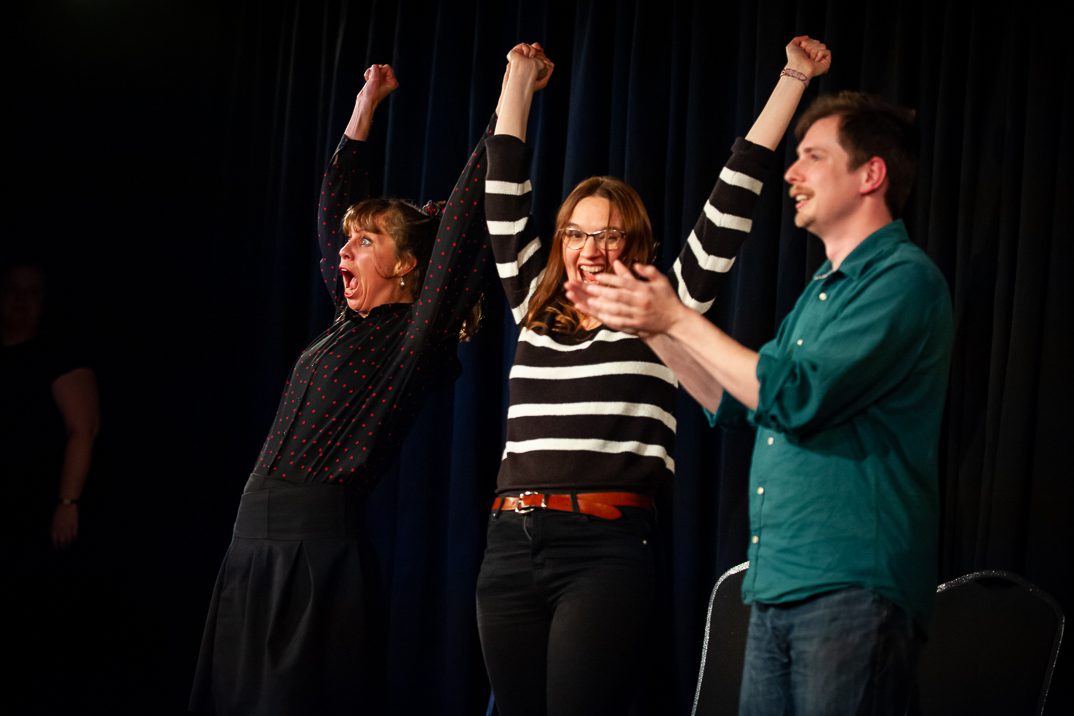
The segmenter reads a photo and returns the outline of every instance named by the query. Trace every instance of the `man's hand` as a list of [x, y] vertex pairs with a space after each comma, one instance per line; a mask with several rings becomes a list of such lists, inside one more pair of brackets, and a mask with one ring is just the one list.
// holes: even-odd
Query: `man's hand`
[[669, 332], [674, 324], [681, 319], [684, 311], [690, 311], [679, 299], [666, 277], [653, 265], [635, 264], [635, 270], [641, 278], [636, 277], [618, 260], [613, 263], [614, 274], [602, 273], [597, 275], [598, 284], [588, 284], [578, 281], [568, 281], [565, 286], [567, 296], [579, 310], [599, 320], [610, 328], [644, 336]]
[[796, 36], [786, 47], [787, 67], [798, 71], [806, 75], [810, 79], [825, 74], [831, 66], [831, 54], [826, 45], [818, 40], [814, 40], [806, 36]]

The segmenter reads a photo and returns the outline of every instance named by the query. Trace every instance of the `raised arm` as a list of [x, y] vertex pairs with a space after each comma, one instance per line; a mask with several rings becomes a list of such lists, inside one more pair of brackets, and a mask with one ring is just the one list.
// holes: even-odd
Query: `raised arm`
[[369, 135], [375, 110], [384, 99], [398, 88], [398, 83], [389, 64], [371, 65], [365, 72], [363, 76], [365, 83], [357, 96], [350, 120], [344, 132], [345, 136], [349, 139], [361, 141], [366, 141]]
[[[491, 257], [485, 215], [486, 176], [490, 170], [486, 144], [499, 129], [503, 121], [498, 113], [507, 107], [508, 114], [518, 123], [519, 109], [515, 102], [505, 102], [512, 66], [509, 54], [509, 66], [504, 76], [501, 99], [497, 106], [497, 113], [473, 150], [446, 204], [432, 252], [428, 269], [416, 307], [418, 323], [435, 340], [455, 337], [471, 308], [479, 299], [486, 265]], [[529, 82], [529, 94], [546, 85], [552, 64], [545, 58], [539, 45], [520, 45], [512, 50], [514, 65], [533, 63], [536, 68]], [[525, 71], [515, 69], [511, 92], [520, 91], [519, 78], [528, 75]]]
[[480, 298], [487, 264], [491, 257], [484, 213], [484, 193], [488, 168], [486, 144], [498, 123], [495, 114], [474, 147], [444, 207], [420, 293], [416, 303], [416, 325], [435, 342], [445, 339], [456, 340], [464, 320]]
[[787, 62], [767, 102], [746, 136], [747, 141], [774, 151], [783, 138], [809, 81], [827, 72], [831, 64], [831, 53], [823, 43], [805, 36], [797, 36], [785, 47]]
[[533, 93], [546, 86], [554, 66], [544, 55], [539, 45], [519, 44], [509, 53], [498, 108], [500, 114], [495, 136], [489, 140], [489, 171], [485, 199], [488, 227], [498, 275], [502, 283], [516, 324], [521, 323], [527, 313], [529, 300], [542, 274], [547, 256], [547, 247], [542, 244], [531, 219], [532, 187], [529, 180], [524, 140]]
[[365, 83], [356, 98], [352, 113], [344, 134], [324, 173], [318, 209], [318, 239], [322, 257], [320, 264], [321, 273], [327, 289], [337, 303], [341, 300], [341, 288], [339, 276], [339, 250], [346, 242], [346, 237], [342, 236], [341, 222], [347, 207], [370, 196], [370, 182], [369, 149], [366, 145], [375, 112], [380, 103], [399, 86], [390, 65], [373, 65], [364, 72]]
[[530, 109], [534, 93], [546, 86], [550, 78], [554, 65], [544, 54], [543, 49], [539, 43], [519, 43], [507, 55], [508, 64], [502, 84], [501, 94], [497, 107], [498, 122], [495, 134], [511, 135], [525, 142]]
[[785, 133], [809, 80], [826, 72], [830, 66], [831, 55], [824, 44], [803, 35], [794, 39], [786, 46], [787, 64], [766, 104], [744, 139], [735, 141], [730, 159], [721, 171], [712, 192], [671, 271], [669, 278], [681, 301], [690, 308], [703, 314], [711, 308], [723, 277], [730, 269], [740, 248], [752, 229], [752, 216], [766, 176], [771, 174], [776, 160], [774, 152]]

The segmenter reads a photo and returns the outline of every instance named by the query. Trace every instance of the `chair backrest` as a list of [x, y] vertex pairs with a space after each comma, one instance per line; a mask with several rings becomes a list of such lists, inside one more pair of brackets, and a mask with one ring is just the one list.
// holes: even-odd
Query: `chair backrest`
[[921, 713], [927, 714], [976, 713], [1042, 713], [1056, 662], [1064, 627], [1064, 617], [1059, 606], [1052, 597], [1018, 575], [1001, 571], [983, 571], [965, 575], [939, 585], [928, 639], [922, 651], [918, 672]]
[[710, 598], [699, 673], [692, 712], [694, 716], [707, 716], [738, 715], [739, 689], [743, 667], [750, 610], [742, 601], [741, 588], [750, 562], [744, 562], [727, 570], [716, 582]]

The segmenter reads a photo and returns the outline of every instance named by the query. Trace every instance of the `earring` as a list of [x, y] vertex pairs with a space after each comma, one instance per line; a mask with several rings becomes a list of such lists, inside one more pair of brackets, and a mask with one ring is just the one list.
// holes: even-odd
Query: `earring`
[[404, 278], [400, 278], [400, 285], [401, 287], [405, 287], [405, 280]]

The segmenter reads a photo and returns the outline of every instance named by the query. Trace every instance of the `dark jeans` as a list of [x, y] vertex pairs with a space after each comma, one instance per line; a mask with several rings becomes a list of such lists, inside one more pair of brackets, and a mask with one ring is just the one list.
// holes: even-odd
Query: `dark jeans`
[[654, 550], [651, 540], [653, 525], [651, 512], [623, 507], [624, 516], [617, 520], [605, 520], [577, 513], [537, 510], [524, 515], [506, 512], [490, 517], [487, 548], [477, 584], [478, 624], [485, 661], [500, 716], [527, 714], [565, 716], [625, 713], [638, 693], [654, 600]]
[[786, 605], [752, 605], [740, 697], [740, 714], [748, 716], [844, 714], [905, 714], [913, 693], [913, 677], [922, 639], [910, 616], [900, 607], [868, 590], [852, 587]]

